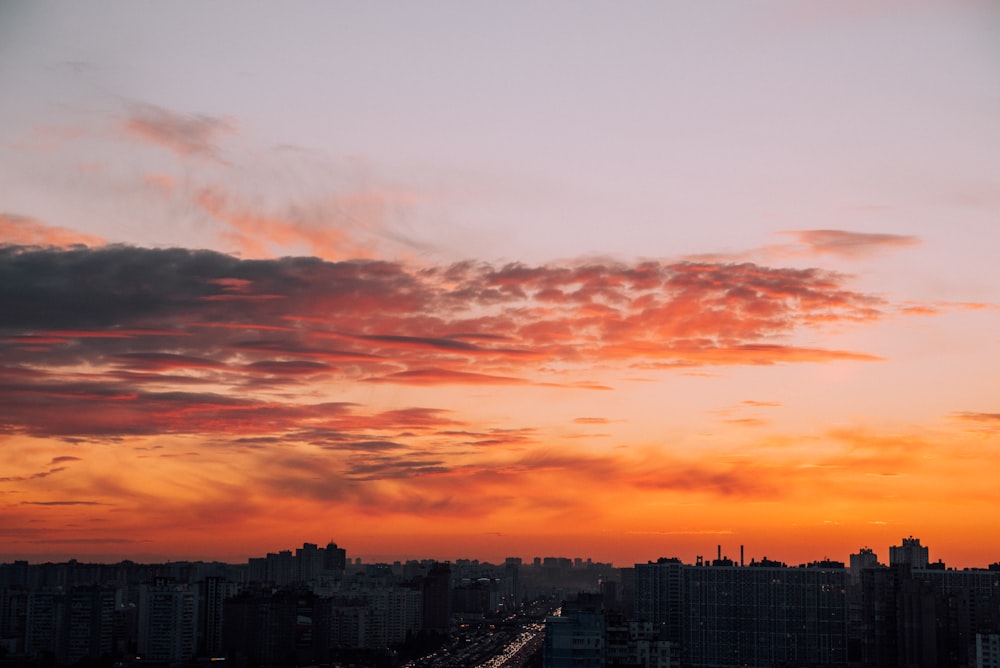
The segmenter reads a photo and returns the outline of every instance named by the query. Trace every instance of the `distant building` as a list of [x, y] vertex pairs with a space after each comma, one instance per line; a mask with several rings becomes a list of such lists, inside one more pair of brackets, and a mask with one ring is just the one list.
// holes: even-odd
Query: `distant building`
[[96, 660], [111, 655], [113, 638], [115, 603], [115, 591], [95, 585], [71, 589], [66, 600], [68, 605], [65, 659], [65, 663], [76, 664], [86, 659]]
[[561, 615], [547, 617], [546, 622], [546, 630], [543, 648], [543, 667], [548, 668], [605, 668], [605, 617], [601, 607], [600, 597], [581, 596], [579, 601], [564, 603]]
[[889, 566], [904, 564], [908, 564], [911, 568], [920, 569], [927, 568], [929, 561], [929, 556], [928, 547], [920, 545], [920, 539], [911, 536], [908, 538], [903, 538], [901, 546], [890, 546], [890, 551]]
[[161, 578], [151, 584], [141, 585], [138, 610], [138, 652], [144, 661], [158, 663], [177, 663], [189, 661], [196, 656], [198, 628], [198, 606], [197, 587], [186, 584], [180, 584], [171, 579]]
[[858, 553], [850, 555], [849, 563], [850, 565], [850, 583], [855, 584], [860, 583], [861, 575], [861, 571], [866, 568], [875, 568], [880, 566], [877, 556], [871, 548], [863, 547]]
[[845, 665], [847, 661], [847, 635], [846, 602], [847, 574], [845, 568], [818, 565], [797, 568], [738, 566], [688, 567], [684, 570], [684, 610], [682, 646], [683, 664], [694, 667], [737, 665], [765, 667], [785, 665], [800, 666]]
[[676, 644], [681, 642], [681, 628], [685, 605], [683, 596], [685, 571], [690, 568], [676, 558], [660, 558], [656, 563], [636, 564], [634, 570], [634, 615], [635, 619], [664, 625], [666, 630], [666, 639]]
[[440, 633], [447, 633], [450, 629], [451, 607], [451, 571], [449, 563], [435, 563], [423, 579], [422, 584], [422, 625], [424, 630]]
[[338, 547], [336, 543], [329, 542], [323, 552], [323, 567], [324, 571], [342, 574], [346, 567], [346, 549]]
[[95, 660], [111, 654], [114, 625], [115, 597], [114, 591], [96, 585], [73, 587], [67, 592], [50, 588], [30, 593], [27, 598], [25, 633], [25, 649], [29, 656], [43, 659], [47, 656], [59, 664], [74, 664], [86, 659]]
[[225, 600], [237, 594], [238, 585], [218, 576], [206, 577], [199, 587], [199, 619], [200, 631], [199, 654], [203, 656], [216, 657], [223, 656], [224, 649], [222, 633], [223, 613], [223, 605]]

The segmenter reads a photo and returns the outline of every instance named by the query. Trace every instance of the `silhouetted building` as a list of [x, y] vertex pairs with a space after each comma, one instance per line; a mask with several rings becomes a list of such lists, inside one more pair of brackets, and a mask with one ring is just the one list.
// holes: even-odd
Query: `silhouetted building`
[[451, 610], [451, 571], [449, 563], [435, 563], [422, 581], [422, 606], [423, 620], [422, 625], [424, 630], [447, 634], [450, 628]]
[[138, 611], [138, 652], [144, 661], [156, 663], [177, 663], [189, 661], [197, 655], [198, 609], [197, 588], [186, 584], [180, 584], [173, 580], [164, 578], [140, 587]]
[[880, 566], [877, 556], [870, 548], [865, 547], [855, 554], [851, 554], [849, 559], [850, 571], [849, 575], [851, 584], [859, 584], [861, 580], [861, 571], [866, 568], [875, 568]]
[[814, 566], [796, 568], [719, 566], [686, 568], [684, 575], [685, 613], [681, 646], [683, 664], [691, 666], [710, 666], [845, 665], [847, 660], [846, 603], [847, 574], [843, 568]]
[[665, 626], [666, 632], [666, 639], [679, 646], [682, 636], [682, 624], [686, 607], [684, 596], [685, 587], [684, 583], [685, 571], [692, 567], [684, 565], [678, 558], [661, 558], [656, 562], [650, 562], [646, 564], [636, 564], [634, 568], [634, 618], [640, 621], [647, 621]]
[[1000, 632], [1000, 573], [994, 571], [968, 570], [912, 569], [906, 562], [888, 568], [866, 569], [862, 574], [863, 627], [861, 640], [863, 664], [871, 666], [976, 666], [979, 638]]
[[203, 656], [220, 657], [224, 655], [222, 632], [224, 600], [237, 594], [237, 585], [219, 576], [206, 577], [199, 586], [199, 621], [200, 627], [199, 654]]
[[86, 659], [94, 660], [111, 656], [114, 627], [115, 593], [98, 585], [73, 587], [67, 597], [68, 611], [66, 618], [68, 626], [66, 633], [66, 650], [63, 658], [66, 663], [74, 664]]
[[906, 564], [915, 569], [923, 569], [927, 567], [929, 562], [929, 552], [927, 547], [920, 544], [920, 538], [911, 537], [902, 539], [902, 545], [898, 546], [891, 546], [889, 549], [890, 553], [889, 566]]
[[27, 588], [21, 585], [0, 586], [0, 640], [4, 641], [10, 655], [24, 652], [25, 629], [29, 592]]
[[326, 545], [323, 555], [323, 569], [328, 572], [338, 573], [342, 574], [346, 567], [346, 550], [338, 547], [336, 543], [331, 542]]
[[322, 631], [315, 637], [320, 643], [314, 642], [313, 620], [316, 615], [316, 596], [306, 590], [286, 589], [273, 592], [258, 589], [244, 592], [225, 601], [223, 605], [223, 643], [227, 659], [252, 665], [271, 664], [293, 665], [305, 661], [312, 661], [317, 652], [316, 645], [328, 640], [327, 631]]

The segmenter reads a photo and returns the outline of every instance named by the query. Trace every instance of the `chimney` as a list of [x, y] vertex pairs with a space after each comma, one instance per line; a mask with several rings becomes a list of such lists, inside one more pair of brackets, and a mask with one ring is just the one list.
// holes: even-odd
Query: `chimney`
[[744, 547], [742, 544], [740, 547], [740, 566], [743, 567], [744, 565]]
[[717, 560], [721, 562], [722, 557], [721, 550], [721, 545], [720, 543], [717, 547]]

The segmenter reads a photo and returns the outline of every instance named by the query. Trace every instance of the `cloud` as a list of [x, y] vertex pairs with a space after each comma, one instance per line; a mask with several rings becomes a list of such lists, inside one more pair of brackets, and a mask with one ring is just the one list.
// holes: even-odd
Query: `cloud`
[[996, 433], [1000, 432], [1000, 413], [976, 412], [957, 412], [952, 414], [953, 418], [968, 424], [976, 431], [982, 432], [988, 434]]
[[579, 418], [574, 418], [573, 422], [577, 424], [597, 425], [601, 425], [610, 424], [612, 421], [606, 418], [594, 417], [577, 417]]
[[217, 153], [217, 148], [214, 143], [220, 135], [233, 132], [235, 128], [230, 121], [212, 116], [195, 114], [183, 115], [152, 105], [134, 105], [125, 123], [125, 129], [131, 135], [143, 141], [166, 148], [182, 156], [199, 155], [215, 157]]
[[960, 419], [973, 422], [988, 424], [1000, 424], [1000, 413], [970, 412], [960, 412], [953, 414]]
[[894, 250], [914, 247], [920, 244], [920, 238], [913, 236], [879, 233], [867, 233], [828, 229], [806, 230], [780, 232], [795, 237], [797, 242], [806, 248], [797, 250], [797, 252], [808, 255], [832, 255], [849, 259], [855, 259], [888, 250]]
[[283, 204], [263, 201], [228, 190], [220, 185], [205, 185], [192, 194], [192, 203], [211, 219], [223, 224], [219, 237], [225, 245], [247, 256], [263, 258], [302, 253], [330, 260], [367, 258], [373, 256], [379, 245], [387, 242], [390, 247], [400, 248], [408, 252], [426, 250], [419, 244], [392, 230], [401, 213], [410, 209], [420, 197], [408, 190], [370, 189], [344, 194], [324, 194], [305, 204], [297, 199]]
[[380, 377], [372, 377], [365, 380], [369, 382], [380, 382], [425, 385], [454, 384], [470, 384], [481, 385], [500, 384], [504, 385], [517, 384], [531, 384], [528, 380], [517, 378], [435, 368], [426, 368], [403, 371]]
[[58, 501], [23, 501], [21, 505], [52, 506], [84, 506], [107, 505], [99, 502], [82, 500], [62, 500]]
[[46, 225], [32, 218], [9, 213], [0, 213], [0, 238], [4, 244], [29, 246], [52, 247], [68, 247], [78, 245], [98, 246], [104, 244], [105, 240], [96, 236], [84, 234], [65, 228]]
[[609, 384], [593, 380], [595, 365], [605, 369], [676, 368], [879, 360], [866, 352], [797, 345], [790, 339], [799, 331], [878, 320], [886, 306], [882, 300], [848, 289], [844, 275], [815, 269], [774, 268], [748, 263], [592, 263], [527, 266], [468, 263], [422, 266], [372, 260], [333, 262], [303, 256], [251, 261], [209, 251], [114, 246], [62, 249], [0, 246], [0, 355], [0, 429], [70, 437], [120, 436], [155, 433], [232, 433], [261, 437], [290, 430], [298, 421], [315, 419], [316, 404], [300, 404], [293, 398], [326, 387], [373, 383], [419, 386], [467, 385], [609, 389]]
[[0, 477], [0, 482], [16, 482], [29, 481], [43, 479], [65, 470], [65, 467], [56, 467], [48, 470], [25, 475], [15, 476], [8, 476]]

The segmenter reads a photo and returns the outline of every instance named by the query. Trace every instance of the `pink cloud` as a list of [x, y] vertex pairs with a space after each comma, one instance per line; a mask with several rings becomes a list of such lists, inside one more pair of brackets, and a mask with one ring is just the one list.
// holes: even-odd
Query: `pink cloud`
[[54, 247], [67, 247], [77, 245], [97, 246], [105, 244], [105, 240], [99, 237], [78, 232], [66, 228], [47, 225], [28, 217], [7, 213], [0, 213], [0, 244]]
[[832, 255], [852, 259], [875, 254], [888, 250], [894, 250], [914, 247], [920, 244], [920, 238], [913, 236], [879, 233], [867, 233], [828, 229], [810, 230], [789, 231], [780, 233], [795, 237], [801, 247], [793, 250], [806, 255]]
[[128, 133], [148, 143], [166, 148], [182, 156], [196, 155], [215, 156], [217, 149], [214, 143], [220, 135], [235, 132], [232, 121], [206, 115], [196, 114], [186, 115], [173, 112], [163, 108], [151, 105], [136, 105], [125, 124], [125, 128]]

